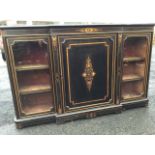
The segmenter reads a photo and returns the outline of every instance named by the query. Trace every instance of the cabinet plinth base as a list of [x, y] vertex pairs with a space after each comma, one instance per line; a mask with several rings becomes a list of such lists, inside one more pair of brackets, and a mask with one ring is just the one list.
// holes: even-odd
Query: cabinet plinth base
[[16, 127], [19, 129], [30, 126], [43, 124], [52, 122], [56, 122], [57, 124], [61, 124], [67, 122], [80, 119], [91, 119], [96, 117], [99, 116], [110, 114], [117, 114], [122, 112], [122, 110], [126, 110], [128, 109], [142, 107], [146, 107], [148, 104], [148, 99], [142, 99], [144, 100], [140, 100], [131, 102], [124, 102], [119, 105], [114, 105], [106, 107], [101, 107], [93, 109], [89, 109], [81, 111], [74, 112], [70, 112], [62, 114], [51, 114], [38, 116], [31, 118], [33, 117], [21, 118], [19, 119], [15, 118]]
[[16, 124], [16, 126], [18, 129], [22, 129], [22, 128], [30, 126], [43, 124], [51, 122], [55, 122], [56, 120], [55, 119], [55, 115], [51, 114], [47, 115], [34, 117], [33, 118], [31, 117], [25, 118], [21, 118], [19, 119], [15, 118], [15, 120], [14, 120]]
[[109, 114], [114, 114], [121, 113], [122, 111], [122, 105], [114, 105], [112, 106], [106, 107], [102, 107], [94, 109], [85, 110], [83, 111], [73, 112], [62, 114], [57, 116], [56, 121], [57, 124], [61, 124], [67, 122], [80, 119], [86, 119], [95, 118], [95, 117], [104, 115]]
[[149, 100], [147, 99], [143, 99], [141, 100], [126, 102], [121, 103], [122, 107], [123, 105], [123, 110], [126, 110], [134, 108], [144, 107], [148, 106], [148, 104]]
[[81, 111], [68, 113], [62, 114], [57, 115], [59, 114], [52, 115], [54, 114], [41, 116], [33, 117], [34, 118], [30, 117], [26, 118], [15, 119], [16, 127], [19, 129], [21, 129], [25, 127], [36, 125], [48, 123], [52, 122], [56, 122], [57, 124], [61, 124], [69, 121], [81, 119], [87, 118], [86, 119], [96, 118], [94, 117], [108, 114], [114, 114], [121, 113], [122, 111], [122, 105], [114, 105], [112, 106], [106, 107], [102, 107], [94, 109], [90, 109]]

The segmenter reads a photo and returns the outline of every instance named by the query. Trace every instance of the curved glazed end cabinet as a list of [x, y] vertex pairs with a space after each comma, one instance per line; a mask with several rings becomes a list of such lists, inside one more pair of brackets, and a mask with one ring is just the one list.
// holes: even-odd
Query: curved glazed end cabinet
[[49, 122], [64, 123], [62, 122], [83, 118], [92, 118], [101, 115], [111, 113], [120, 113], [124, 107], [126, 109], [134, 107], [145, 106], [149, 103], [147, 98], [149, 73], [153, 33], [153, 25], [149, 25], [97, 25], [53, 26], [12, 27], [5, 27], [1, 28], [10, 79], [16, 115], [15, 121], [18, 128], [20, 128], [31, 125]]

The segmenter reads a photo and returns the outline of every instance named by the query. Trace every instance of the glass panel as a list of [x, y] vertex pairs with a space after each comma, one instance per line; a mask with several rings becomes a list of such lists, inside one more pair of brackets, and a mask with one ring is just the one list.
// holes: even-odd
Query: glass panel
[[26, 93], [30, 92], [43, 90], [50, 89], [51, 85], [50, 76], [49, 70], [33, 70], [31, 71], [27, 71], [17, 72], [17, 76], [18, 80], [19, 88], [21, 92], [28, 92]]
[[122, 98], [123, 100], [128, 99], [130, 99], [138, 97], [142, 97], [144, 94], [144, 86], [142, 81], [135, 81], [137, 82], [133, 81], [135, 82], [131, 82], [123, 83], [122, 86]]
[[136, 77], [143, 78], [144, 76], [144, 69], [145, 65], [144, 62], [139, 63], [139, 62], [135, 63], [130, 63], [132, 64], [128, 63], [125, 63], [123, 69], [123, 79], [127, 78], [131, 78], [134, 77], [132, 78]]
[[145, 37], [130, 37], [125, 40], [123, 51], [124, 49], [123, 54], [124, 58], [123, 59], [123, 66], [122, 85], [122, 98], [123, 100], [128, 99], [134, 99], [138, 97], [142, 97], [144, 94], [144, 89], [145, 67], [145, 63], [147, 56], [147, 49], [148, 47], [147, 42], [147, 38]]
[[24, 112], [26, 115], [42, 113], [51, 111], [53, 108], [53, 103], [52, 80], [50, 72], [50, 65], [49, 56], [48, 45], [45, 39], [39, 39], [37, 40], [31, 40], [27, 41], [25, 40], [17, 41], [16, 40], [12, 46], [13, 54], [14, 55], [15, 67], [18, 82], [19, 90], [18, 90], [20, 97], [21, 107]]
[[145, 58], [147, 53], [147, 41], [146, 37], [131, 37], [127, 39], [124, 44], [124, 58], [126, 58], [133, 57], [131, 58], [140, 57]]
[[14, 42], [16, 43], [12, 46], [13, 50], [14, 57], [15, 61], [15, 65], [17, 66], [28, 65], [34, 65], [39, 64], [37, 65], [43, 64], [47, 64], [49, 63], [48, 56], [48, 50], [47, 43], [43, 40], [38, 40], [36, 41], [24, 41]]
[[51, 93], [44, 93], [42, 94], [34, 94], [21, 96], [22, 106], [22, 110], [23, 108], [24, 113], [28, 115], [29, 114], [35, 114], [39, 113], [46, 112], [50, 111], [53, 106]]

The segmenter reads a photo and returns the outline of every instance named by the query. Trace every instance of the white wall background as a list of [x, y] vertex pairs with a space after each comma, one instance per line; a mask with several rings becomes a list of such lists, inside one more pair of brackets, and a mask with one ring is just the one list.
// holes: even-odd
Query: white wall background
[[[66, 22], [85, 22], [114, 23], [155, 23], [155, 0], [0, 0], [0, 20], [8, 20], [12, 21], [21, 20], [26, 20], [30, 21], [34, 20], [45, 21], [49, 20], [50, 21], [57, 21], [61, 23]], [[1, 58], [0, 59], [0, 65], [5, 65]]]
[[84, 22], [89, 22], [96, 21], [94, 22], [117, 23], [155, 23], [155, 0], [0, 0], [0, 20], [41, 20], [60, 21], [63, 23], [64, 21], [79, 22], [79, 21]]

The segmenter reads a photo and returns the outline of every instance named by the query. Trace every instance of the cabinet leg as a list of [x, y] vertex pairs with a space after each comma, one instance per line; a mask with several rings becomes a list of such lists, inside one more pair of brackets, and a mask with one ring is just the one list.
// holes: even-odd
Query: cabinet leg
[[17, 129], [21, 129], [24, 128], [23, 124], [21, 123], [16, 123], [16, 127]]

